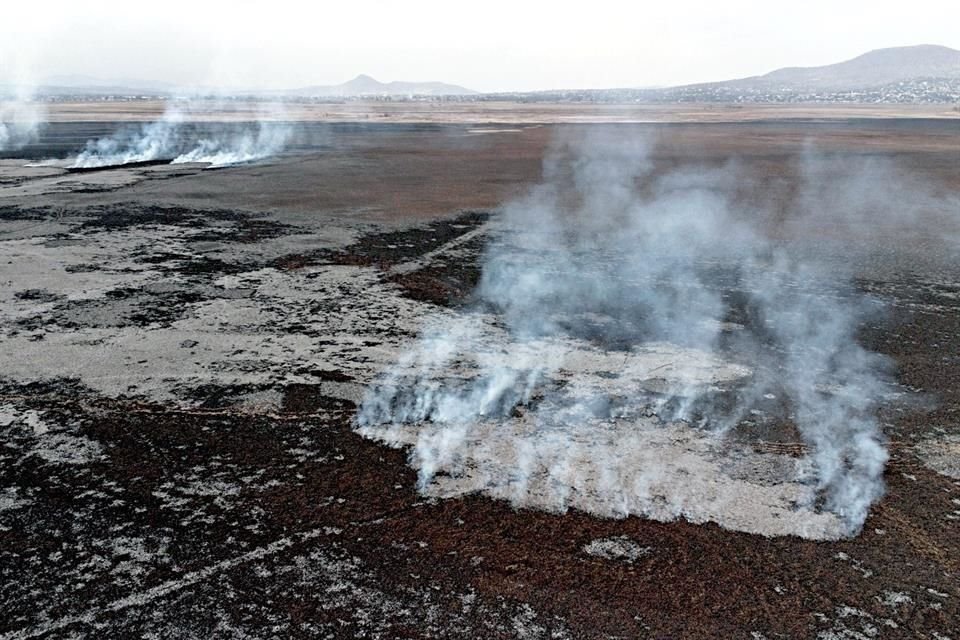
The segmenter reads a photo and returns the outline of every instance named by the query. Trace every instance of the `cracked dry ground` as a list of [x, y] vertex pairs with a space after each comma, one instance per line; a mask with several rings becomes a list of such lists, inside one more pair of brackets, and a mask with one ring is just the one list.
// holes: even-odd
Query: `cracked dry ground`
[[423, 314], [444, 311], [470, 294], [488, 215], [475, 211], [392, 232], [337, 220], [320, 220], [311, 226], [267, 215], [130, 201], [53, 210], [12, 206], [3, 210], [0, 249], [2, 327], [0, 393], [0, 638], [417, 637], [510, 638], [693, 637], [960, 638], [960, 482], [956, 465], [960, 434], [960, 306], [951, 273], [863, 278], [860, 285], [890, 303], [891, 316], [860, 339], [896, 360], [899, 384], [935, 401], [885, 409], [881, 419], [894, 448], [886, 474], [887, 495], [873, 510], [860, 537], [835, 543], [730, 532], [712, 524], [599, 519], [575, 511], [563, 515], [524, 510], [476, 495], [438, 501], [418, 496], [405, 453], [362, 438], [351, 427], [365, 385], [415, 337]]

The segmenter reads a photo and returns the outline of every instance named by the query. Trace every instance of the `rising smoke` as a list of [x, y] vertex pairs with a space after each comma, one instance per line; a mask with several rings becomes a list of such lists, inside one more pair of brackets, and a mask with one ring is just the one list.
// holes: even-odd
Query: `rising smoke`
[[45, 121], [45, 109], [43, 105], [33, 100], [28, 90], [19, 89], [14, 97], [9, 100], [0, 100], [0, 152], [11, 150], [18, 150], [35, 141]]
[[119, 165], [163, 159], [172, 159], [180, 140], [178, 131], [184, 120], [182, 111], [175, 107], [169, 107], [158, 121], [122, 130], [112, 136], [88, 141], [83, 151], [77, 155], [69, 166], [73, 168], [88, 168]]
[[[831, 538], [856, 534], [883, 489], [882, 473], [888, 456], [874, 411], [887, 386], [886, 361], [860, 347], [855, 336], [864, 319], [877, 312], [877, 304], [856, 291], [834, 265], [823, 265], [803, 247], [777, 242], [775, 229], [763, 227], [776, 213], [733, 197], [744, 178], [735, 165], [708, 168], [661, 170], [651, 162], [650, 142], [613, 132], [559, 136], [546, 157], [543, 182], [506, 207], [492, 226], [473, 307], [462, 313], [442, 311], [427, 322], [423, 337], [372, 385], [358, 415], [358, 429], [367, 436], [409, 449], [422, 491], [442, 496], [480, 491], [524, 505], [561, 511], [574, 507], [604, 516], [641, 515], [658, 519], [712, 520], [740, 530]], [[807, 453], [802, 457], [750, 455], [734, 438], [744, 424], [793, 429]], [[821, 197], [813, 187], [815, 160], [808, 154], [801, 169], [808, 183], [794, 201], [799, 208]]]
[[200, 105], [188, 103], [174, 103], [168, 106], [160, 120], [137, 127], [121, 130], [112, 136], [90, 141], [68, 166], [72, 168], [87, 168], [120, 165], [166, 159], [173, 164], [194, 162], [219, 167], [265, 159], [283, 151], [293, 134], [292, 126], [282, 121], [283, 111], [279, 105], [263, 105], [254, 115], [254, 121], [225, 124], [208, 122], [201, 126], [190, 121], [208, 119], [210, 113], [220, 110], [216, 105]]

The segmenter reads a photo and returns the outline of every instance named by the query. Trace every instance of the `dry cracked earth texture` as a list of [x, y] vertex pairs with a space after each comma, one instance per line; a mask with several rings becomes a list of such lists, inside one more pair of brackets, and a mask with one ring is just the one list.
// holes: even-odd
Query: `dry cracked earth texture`
[[[362, 437], [354, 422], [368, 386], [416, 340], [427, 319], [457, 318], [478, 280], [483, 247], [495, 231], [498, 205], [537, 180], [551, 126], [478, 134], [462, 126], [316, 126], [310, 143], [268, 163], [209, 171], [197, 166], [149, 166], [75, 174], [0, 160], [0, 638], [421, 637], [508, 638], [960, 638], [960, 304], [955, 253], [942, 249], [942, 227], [911, 244], [873, 237], [857, 265], [857, 286], [883, 301], [889, 313], [862, 331], [861, 343], [894, 359], [898, 392], [879, 411], [892, 456], [884, 473], [887, 490], [856, 538], [823, 541], [772, 529], [744, 514], [705, 508], [700, 521], [599, 516], [586, 499], [563, 513], [509, 500], [480, 486], [420, 490], [404, 444]], [[670, 127], [652, 158], [665, 165], [740, 159], [764, 188], [788, 197], [792, 176], [784, 168], [811, 138], [838, 154], [884, 154], [956, 191], [960, 188], [960, 133], [952, 123], [785, 123]], [[789, 428], [761, 421], [733, 434], [745, 467], [777, 470], [802, 455]], [[44, 154], [91, 133], [62, 123], [45, 140]], [[688, 453], [704, 448], [671, 427], [653, 431]], [[747, 477], [743, 492], [764, 485]]]

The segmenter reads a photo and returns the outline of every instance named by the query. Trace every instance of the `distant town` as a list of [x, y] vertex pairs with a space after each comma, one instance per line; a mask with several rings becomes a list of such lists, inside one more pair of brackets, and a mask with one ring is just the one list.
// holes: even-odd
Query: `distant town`
[[[267, 96], [256, 94], [216, 95], [220, 99], [282, 101], [296, 103], [338, 103], [380, 101], [387, 102], [448, 102], [459, 103], [504, 101], [526, 103], [636, 103], [659, 104], [682, 103], [785, 104], [819, 103], [836, 104], [960, 104], [960, 80], [946, 79], [919, 79], [892, 83], [874, 88], [842, 91], [779, 89], [738, 89], [714, 85], [698, 85], [665, 89], [634, 89], [630, 88], [590, 90], [581, 89], [520, 92], [482, 93], [459, 95], [399, 94], [368, 94], [347, 96]], [[175, 94], [165, 93], [109, 94], [92, 96], [88, 93], [41, 95], [35, 98], [44, 102], [101, 101], [123, 102], [175, 98]]]

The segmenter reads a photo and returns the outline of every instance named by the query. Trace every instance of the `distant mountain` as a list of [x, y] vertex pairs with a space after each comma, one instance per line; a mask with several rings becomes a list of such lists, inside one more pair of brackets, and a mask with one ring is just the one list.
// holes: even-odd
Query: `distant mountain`
[[[255, 90], [208, 87], [178, 87], [168, 84], [130, 80], [105, 80], [80, 76], [63, 76], [50, 79], [37, 88], [36, 96], [125, 96], [148, 95], [184, 96], [242, 96], [279, 99], [287, 98], [354, 99], [385, 97], [400, 99], [417, 96], [449, 96], [471, 101], [517, 100], [524, 102], [618, 102], [668, 104], [679, 103], [814, 103], [879, 104], [960, 104], [960, 51], [938, 45], [919, 45], [874, 50], [847, 61], [824, 66], [782, 68], [763, 75], [725, 81], [659, 88], [580, 89], [481, 94], [461, 86], [438, 82], [381, 82], [367, 75], [360, 75], [343, 84], [311, 86], [289, 90]], [[0, 95], [15, 95], [13, 88], [0, 86]]]
[[398, 96], [421, 95], [433, 96], [448, 95], [468, 95], [478, 93], [461, 86], [438, 82], [412, 82], [396, 81], [385, 83], [379, 81], [367, 75], [362, 74], [349, 81], [338, 85], [316, 86], [306, 87], [289, 91], [277, 91], [271, 93], [309, 97], [348, 97], [371, 96]]
[[102, 78], [84, 75], [56, 75], [46, 77], [40, 84], [46, 86], [68, 88], [126, 87], [131, 89], [156, 91], [161, 90], [171, 90], [175, 88], [174, 84], [158, 81], [149, 81], [133, 78], [114, 78], [107, 80]]
[[398, 81], [383, 83], [367, 75], [360, 75], [344, 84], [325, 86], [313, 86], [289, 90], [260, 90], [230, 89], [211, 87], [181, 87], [167, 83], [142, 81], [131, 79], [119, 79], [107, 80], [86, 76], [52, 76], [35, 88], [35, 94], [43, 96], [58, 96], [81, 95], [95, 96], [166, 95], [215, 95], [219, 94], [284, 97], [348, 97], [381, 96], [440, 96], [469, 95], [477, 93], [461, 86], [439, 82], [408, 82]]
[[138, 96], [142, 95], [157, 96], [167, 96], [172, 94], [170, 90], [147, 85], [141, 86], [135, 86], [118, 84], [90, 85], [62, 85], [44, 84], [34, 88], [33, 95], [43, 97], [87, 96], [92, 97], [115, 96]]
[[167, 95], [172, 92], [174, 85], [157, 81], [146, 81], [128, 78], [120, 79], [106, 79], [83, 75], [57, 75], [46, 77], [31, 89], [35, 95], [52, 97], [65, 96], [114, 96], [121, 95], [125, 96], [140, 95]]
[[751, 91], [785, 91], [800, 92], [851, 91], [874, 88], [901, 82], [912, 82], [920, 80], [960, 80], [960, 51], [939, 45], [919, 45], [874, 50], [847, 61], [819, 67], [791, 67], [779, 69], [763, 75], [721, 82], [705, 83], [686, 87], [707, 87]]

